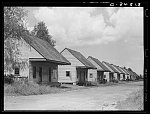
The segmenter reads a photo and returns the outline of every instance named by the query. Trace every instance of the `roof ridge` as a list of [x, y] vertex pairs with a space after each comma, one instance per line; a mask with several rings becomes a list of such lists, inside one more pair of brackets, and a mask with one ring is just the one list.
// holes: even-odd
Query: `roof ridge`
[[[62, 55], [58, 52], [56, 48], [55, 48], [47, 42], [41, 39], [29, 34], [23, 33], [22, 34], [22, 39], [28, 44], [37, 52], [46, 59], [49, 60], [53, 60], [57, 62], [60, 62], [62, 64], [70, 64], [70, 62]], [[53, 55], [49, 53], [54, 53]]]
[[[84, 65], [87, 67], [91, 67], [96, 68], [89, 60], [82, 55], [83, 54], [79, 52], [68, 48], [63, 49], [65, 50], [66, 49], [75, 57]], [[83, 62], [83, 61], [79, 59], [81, 57], [78, 58], [73, 52], [80, 54], [78, 55], [84, 58], [86, 60], [84, 61], [88, 63], [87, 64]]]
[[101, 61], [98, 61], [100, 60], [91, 56], [89, 56], [92, 60], [96, 62], [104, 71], [110, 71], [106, 66], [105, 68], [105, 64], [104, 66]]

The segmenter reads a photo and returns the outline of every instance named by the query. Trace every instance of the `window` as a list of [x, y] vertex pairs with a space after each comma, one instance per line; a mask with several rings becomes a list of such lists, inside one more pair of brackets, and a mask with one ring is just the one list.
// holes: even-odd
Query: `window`
[[66, 71], [66, 77], [70, 77], [70, 71]]
[[34, 65], [33, 70], [33, 78], [36, 78], [36, 67]]
[[13, 74], [18, 75], [19, 75], [19, 68], [17, 66], [15, 69], [15, 73]]
[[106, 78], [106, 75], [104, 75], [104, 78]]
[[93, 74], [91, 72], [90, 74], [90, 78], [93, 78]]

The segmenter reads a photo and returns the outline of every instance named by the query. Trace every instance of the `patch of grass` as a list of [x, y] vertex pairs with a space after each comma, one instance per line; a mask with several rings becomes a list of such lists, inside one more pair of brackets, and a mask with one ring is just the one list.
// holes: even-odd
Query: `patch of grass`
[[4, 87], [4, 95], [10, 96], [14, 96], [23, 95], [23, 96], [34, 95], [44, 94], [57, 93], [68, 91], [80, 89], [84, 88], [88, 88], [87, 87], [74, 85], [64, 84], [63, 84], [59, 87], [52, 87], [49, 85], [42, 85], [32, 82], [27, 82], [29, 81], [24, 82], [20, 81], [16, 81], [12, 84], [5, 84]]
[[143, 93], [143, 89], [141, 89], [137, 91], [130, 94], [128, 98], [124, 101], [121, 101], [117, 102], [117, 104], [116, 108], [122, 110], [144, 110], [144, 104]]
[[58, 87], [52, 87], [49, 85], [41, 85], [31, 82], [26, 82], [24, 83], [20, 81], [17, 81], [12, 84], [5, 84], [4, 87], [4, 95], [14, 96], [21, 95], [27, 96], [28, 95], [34, 95], [43, 94], [54, 93], [58, 93], [63, 91], [65, 91]]

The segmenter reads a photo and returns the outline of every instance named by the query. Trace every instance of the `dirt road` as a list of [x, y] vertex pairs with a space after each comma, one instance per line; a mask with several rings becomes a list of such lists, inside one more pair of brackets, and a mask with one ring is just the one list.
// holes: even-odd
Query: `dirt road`
[[4, 97], [4, 110], [117, 110], [119, 109], [115, 109], [116, 103], [118, 101], [125, 100], [130, 93], [137, 90], [141, 88], [143, 88], [143, 82], [141, 81], [139, 82], [131, 82], [124, 84], [116, 85], [112, 86], [100, 87], [94, 87], [87, 89], [78, 90], [70, 91], [62, 93], [54, 94], [39, 95], [23, 96], [14, 96], [16, 97], [8, 96]]

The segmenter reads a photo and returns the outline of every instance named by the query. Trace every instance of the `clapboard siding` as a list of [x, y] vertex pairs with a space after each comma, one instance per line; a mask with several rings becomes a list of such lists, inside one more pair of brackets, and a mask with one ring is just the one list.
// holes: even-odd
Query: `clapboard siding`
[[[72, 83], [76, 82], [76, 67], [69, 65], [62, 65], [64, 66], [60, 65], [58, 67], [58, 82], [62, 82], [66, 83], [69, 82], [67, 83]], [[71, 73], [70, 77], [67, 77], [66, 75], [66, 71], [70, 71], [70, 75]]]
[[83, 64], [75, 57], [66, 49], [61, 53], [69, 62], [70, 60], [71, 66], [76, 66], [74, 67], [79, 66], [86, 66]]
[[[95, 69], [88, 69], [88, 81], [94, 81], [92, 82], [97, 81], [97, 70]], [[92, 74], [92, 77], [90, 77], [90, 74]]]
[[108, 83], [110, 81], [109, 74], [109, 72], [104, 72], [105, 78], [107, 81]]
[[29, 46], [29, 44], [28, 44], [22, 39], [21, 38], [22, 45], [19, 47], [21, 54], [19, 57], [22, 59], [27, 60], [28, 66], [23, 70], [20, 69], [20, 75], [23, 76], [27, 76], [28, 78], [29, 74], [29, 58], [45, 58], [39, 54], [33, 47]]
[[20, 58], [24, 59], [35, 58], [45, 58], [39, 54], [35, 49], [28, 44], [22, 39], [22, 43], [23, 42], [21, 46], [19, 47], [21, 54]]
[[114, 73], [114, 79], [118, 80], [117, 79], [117, 73]]
[[[19, 42], [20, 43], [22, 44], [18, 47], [20, 51], [20, 53], [19, 58], [28, 62], [26, 63], [28, 64], [24, 69], [20, 69], [20, 76], [30, 77], [29, 76], [29, 58], [45, 58], [39, 54], [35, 49], [30, 46], [29, 47], [29, 43], [28, 45], [22, 38]], [[10, 73], [13, 74], [14, 74], [14, 70]], [[6, 74], [10, 74], [8, 73], [6, 72]]]
[[[58, 67], [58, 82], [64, 83], [62, 82], [67, 83], [75, 83], [77, 80], [77, 75], [76, 66], [84, 66], [84, 64], [83, 64], [75, 57], [66, 49], [61, 53], [71, 64], [72, 65], [62, 65], [64, 66], [60, 65]], [[70, 71], [71, 75], [72, 76], [68, 77], [66, 75], [66, 71]]]

